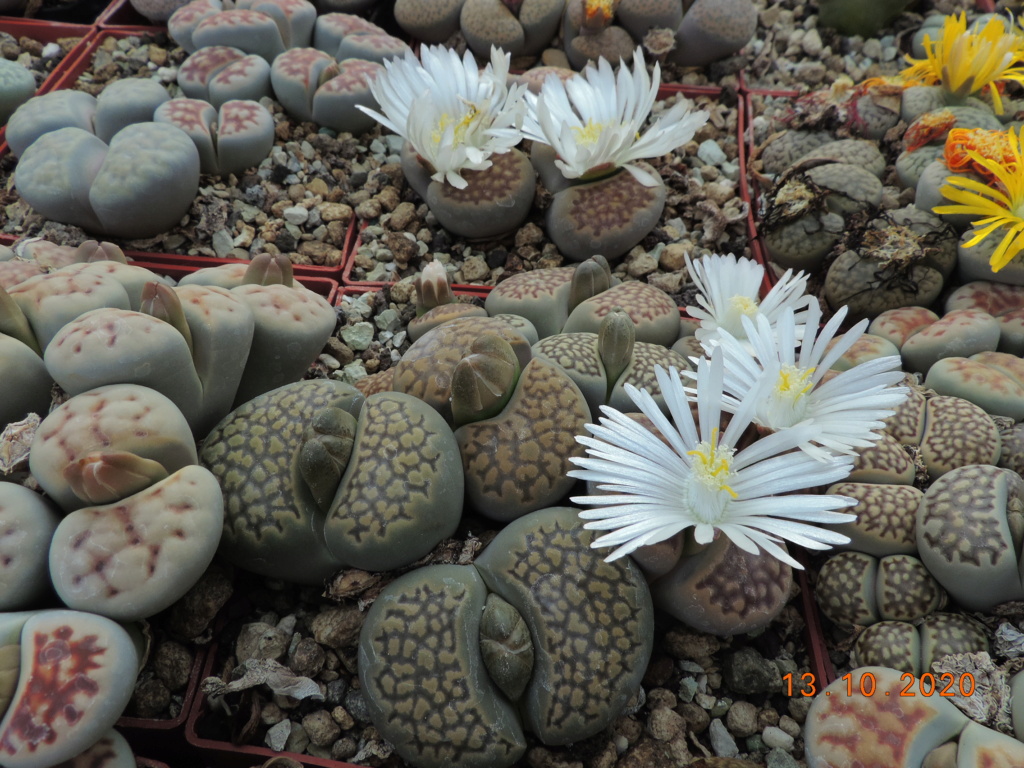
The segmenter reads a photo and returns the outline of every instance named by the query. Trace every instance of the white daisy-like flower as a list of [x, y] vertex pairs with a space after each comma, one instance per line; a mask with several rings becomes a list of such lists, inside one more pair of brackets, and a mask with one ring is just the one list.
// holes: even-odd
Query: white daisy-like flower
[[523, 139], [521, 127], [526, 111], [526, 85], [506, 86], [510, 55], [492, 46], [490, 63], [481, 71], [469, 50], [461, 59], [456, 52], [441, 46], [423, 46], [420, 61], [409, 51], [404, 57], [384, 61], [385, 71], [367, 83], [382, 112], [361, 106], [357, 107], [409, 142], [432, 169], [432, 179], [463, 189], [469, 183], [460, 175], [463, 170], [485, 170], [492, 165], [490, 155], [506, 153]]
[[[808, 310], [802, 341], [798, 341], [795, 314], [791, 307], [782, 311], [774, 328], [766, 317], [742, 318], [747, 343], [741, 343], [726, 332], [720, 331], [719, 345], [725, 356], [725, 410], [738, 411], [753, 397], [753, 422], [767, 430], [783, 430], [798, 424], [813, 426], [813, 436], [799, 448], [819, 461], [827, 461], [837, 454], [856, 456], [858, 450], [872, 446], [880, 437], [884, 421], [908, 395], [908, 388], [897, 385], [904, 376], [899, 355], [887, 356], [863, 362], [823, 382], [823, 378], [832, 366], [864, 333], [869, 321], [864, 319], [840, 337], [835, 336], [847, 313], [847, 307], [841, 308], [819, 332], [815, 332], [821, 320], [821, 309], [815, 304]], [[765, 378], [773, 385], [767, 388], [763, 386]]]
[[646, 545], [662, 541], [689, 527], [696, 543], [709, 544], [718, 530], [744, 551], [757, 554], [758, 547], [794, 568], [802, 568], [778, 543], [783, 540], [817, 550], [849, 542], [848, 537], [812, 524], [853, 522], [855, 515], [833, 511], [855, 505], [856, 501], [846, 496], [805, 494], [778, 496], [840, 481], [849, 474], [853, 462], [845, 457], [821, 463], [794, 448], [810, 440], [814, 427], [803, 425], [768, 435], [737, 451], [737, 441], [751, 423], [753, 403], [739, 409], [720, 434], [725, 357], [721, 349], [714, 349], [710, 359], [700, 358], [697, 369], [697, 399], [699, 434], [678, 371], [657, 368], [657, 379], [673, 421], [665, 417], [648, 392], [626, 385], [629, 396], [667, 441], [617, 410], [603, 405], [600, 425], [586, 425], [594, 437], [578, 436], [577, 441], [586, 446], [588, 456], [571, 460], [583, 469], [572, 470], [568, 475], [595, 483], [602, 495], [573, 497], [572, 501], [591, 508], [580, 512], [586, 528], [611, 531], [594, 540], [592, 547], [617, 547], [607, 559], [613, 560]]
[[806, 295], [807, 276], [802, 272], [795, 274], [789, 269], [763, 299], [759, 299], [761, 287], [765, 272], [762, 265], [751, 259], [730, 254], [724, 255], [713, 254], [694, 261], [685, 256], [689, 272], [699, 291], [696, 300], [700, 306], [687, 306], [687, 312], [701, 323], [695, 335], [706, 351], [717, 343], [720, 329], [726, 331], [736, 338], [744, 340], [747, 333], [741, 321], [743, 317], [765, 316], [773, 327], [781, 313], [787, 308], [798, 309], [797, 322], [802, 325], [808, 307], [817, 305], [816, 298]]
[[657, 186], [660, 181], [632, 163], [637, 160], [662, 156], [692, 139], [696, 131], [708, 121], [708, 111], [692, 111], [692, 104], [683, 98], [658, 119], [641, 135], [642, 129], [654, 105], [660, 83], [660, 66], [655, 64], [653, 77], [648, 73], [640, 46], [634, 55], [632, 71], [622, 61], [616, 76], [609, 61], [601, 57], [596, 67], [590, 64], [583, 72], [564, 81], [550, 74], [543, 84], [540, 95], [527, 94], [529, 107], [523, 130], [526, 137], [551, 146], [557, 154], [556, 165], [567, 179], [590, 179], [605, 175], [618, 168], [625, 168], [644, 186]]

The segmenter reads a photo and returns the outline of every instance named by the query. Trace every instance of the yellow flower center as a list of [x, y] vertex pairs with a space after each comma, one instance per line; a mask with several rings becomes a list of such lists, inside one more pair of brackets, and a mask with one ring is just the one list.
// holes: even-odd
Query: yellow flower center
[[691, 467], [692, 475], [703, 485], [711, 491], [725, 491], [734, 499], [738, 496], [728, 484], [732, 476], [731, 463], [735, 452], [731, 447], [718, 445], [718, 429], [714, 428], [710, 442], [702, 441], [696, 449], [689, 451], [686, 455], [693, 456], [693, 461]]
[[757, 314], [759, 307], [759, 303], [756, 299], [743, 295], [736, 295], [731, 297], [729, 301], [730, 309], [737, 314], [752, 317]]
[[453, 130], [453, 140], [455, 144], [459, 144], [464, 143], [465, 135], [470, 126], [480, 113], [474, 104], [467, 104], [467, 111], [456, 124], [455, 120], [447, 113], [442, 114], [436, 127], [432, 133], [431, 138], [434, 143], [438, 145], [440, 144], [447, 129], [454, 125]]
[[812, 389], [814, 385], [810, 380], [816, 368], [802, 369], [792, 365], [785, 364], [781, 366], [775, 388], [775, 392], [777, 396], [795, 401], [800, 399]]
[[589, 119], [585, 126], [573, 126], [572, 129], [578, 144], [586, 146], [592, 146], [598, 141], [606, 125], [605, 123], [597, 123]]
[[615, 8], [618, 4], [616, 0], [585, 0], [584, 5], [585, 16], [588, 21], [599, 19], [606, 22], [610, 21], [613, 17], [615, 12]]

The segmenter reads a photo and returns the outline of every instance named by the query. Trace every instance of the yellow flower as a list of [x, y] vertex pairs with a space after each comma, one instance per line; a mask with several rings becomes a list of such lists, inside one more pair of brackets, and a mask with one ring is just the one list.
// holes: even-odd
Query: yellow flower
[[1002, 115], [1003, 108], [998, 86], [1001, 82], [1012, 81], [1024, 84], [1024, 67], [1020, 66], [1024, 58], [1024, 38], [1006, 29], [1001, 19], [991, 18], [980, 31], [968, 32], [965, 12], [956, 16], [948, 16], [943, 24], [940, 39], [934, 42], [927, 34], [924, 39], [926, 59], [916, 60], [908, 56], [907, 61], [912, 65], [901, 72], [904, 77], [918, 79], [928, 84], [939, 84], [953, 100], [960, 100], [987, 88], [992, 98], [995, 111]]
[[989, 260], [993, 272], [998, 272], [1019, 254], [1024, 247], [1024, 161], [1022, 157], [1021, 142], [1024, 137], [1024, 128], [1019, 132], [1007, 131], [1008, 152], [1001, 158], [989, 158], [969, 149], [967, 155], [985, 175], [995, 180], [994, 186], [970, 178], [950, 177], [940, 191], [942, 195], [955, 203], [932, 208], [936, 214], [964, 214], [982, 217], [972, 222], [977, 232], [964, 246], [973, 247], [997, 231], [1004, 230], [1002, 239]]

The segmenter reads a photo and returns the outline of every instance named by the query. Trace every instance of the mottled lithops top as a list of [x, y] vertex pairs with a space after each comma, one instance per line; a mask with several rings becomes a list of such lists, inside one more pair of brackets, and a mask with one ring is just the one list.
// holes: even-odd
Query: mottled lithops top
[[449, 422], [452, 418], [450, 400], [452, 374], [457, 364], [467, 355], [474, 340], [484, 333], [492, 333], [509, 342], [515, 352], [521, 367], [525, 367], [531, 357], [530, 345], [524, 337], [503, 320], [498, 318], [460, 318], [435, 328], [423, 336], [412, 345], [395, 368], [393, 386], [396, 391], [412, 395], [431, 405]]
[[370, 714], [376, 726], [403, 758], [419, 768], [506, 768], [523, 756], [526, 745], [516, 708], [500, 693], [486, 671], [480, 647], [480, 624], [488, 589], [473, 566], [435, 565], [413, 571], [392, 582], [377, 598], [366, 617], [360, 636], [358, 669]]
[[566, 304], [570, 285], [576, 266], [537, 270], [521, 273], [499, 283], [488, 295], [485, 301], [485, 307], [491, 316], [503, 313], [520, 315], [530, 320], [537, 329], [539, 337], [543, 338], [560, 332], [568, 315]]
[[467, 495], [474, 507], [488, 518], [504, 521], [511, 520], [538, 509], [558, 503], [568, 494], [575, 481], [566, 474], [572, 467], [571, 458], [584, 456], [584, 449], [575, 439], [584, 429], [591, 416], [589, 408], [580, 390], [558, 366], [543, 360], [534, 359], [524, 369], [510, 401], [500, 413], [491, 418], [462, 426], [455, 432], [464, 464]]
[[636, 327], [636, 341], [671, 346], [681, 334], [679, 310], [673, 299], [661, 289], [646, 283], [631, 281], [614, 286], [583, 302], [573, 309], [563, 327], [563, 332], [598, 332], [602, 321], [608, 313], [620, 306], [629, 316]]
[[[225, 499], [225, 528], [220, 552], [235, 565], [266, 575], [304, 583], [317, 583], [341, 567], [351, 566], [378, 571], [406, 565], [428, 553], [441, 539], [452, 534], [462, 514], [463, 494], [461, 463], [452, 431], [436, 412], [414, 397], [395, 393], [379, 393], [366, 399], [353, 387], [331, 380], [311, 380], [281, 387], [240, 406], [214, 429], [204, 443], [201, 459], [221, 481]], [[322, 416], [335, 408], [355, 418], [347, 456], [337, 449], [347, 429], [324, 430]], [[344, 428], [344, 418], [332, 420]], [[323, 478], [333, 472], [333, 481]]]
[[514, 521], [498, 535], [474, 563], [491, 589], [521, 612], [532, 632], [535, 652], [534, 673], [522, 700], [526, 726], [548, 744], [563, 744], [581, 740], [602, 730], [619, 714], [637, 690], [649, 659], [653, 640], [653, 609], [649, 591], [640, 570], [627, 557], [608, 563], [590, 545], [595, 535], [583, 529], [576, 509], [559, 507], [539, 511]]
[[185, 418], [169, 399], [154, 390], [134, 384], [118, 384], [98, 388], [72, 398], [50, 413], [41, 423], [32, 446], [29, 459], [31, 471], [42, 487], [66, 512], [82, 507], [88, 502], [79, 497], [70, 483], [66, 468], [95, 460], [97, 455], [122, 452], [157, 462], [169, 474], [197, 461], [195, 442]]

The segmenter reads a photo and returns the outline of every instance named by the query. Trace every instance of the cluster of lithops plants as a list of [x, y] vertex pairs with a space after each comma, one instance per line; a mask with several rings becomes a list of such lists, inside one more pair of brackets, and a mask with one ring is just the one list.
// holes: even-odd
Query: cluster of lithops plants
[[[1021, 264], [1020, 174], [1023, 168], [1015, 87], [1022, 82], [1023, 39], [1012, 17], [988, 16], [969, 22], [964, 14], [931, 17], [914, 39], [915, 51], [901, 75], [799, 99], [790, 118], [795, 127], [770, 140], [760, 151], [761, 171], [775, 178], [760, 225], [765, 250], [776, 267], [807, 269], [830, 308], [869, 320], [868, 332], [847, 355], [848, 362], [880, 355], [899, 355], [911, 389], [875, 446], [860, 454], [850, 476], [827, 490], [856, 499], [856, 521], [834, 527], [852, 540], [820, 565], [816, 586], [818, 602], [852, 652], [846, 673], [814, 701], [804, 729], [809, 764], [846, 765], [851, 759], [892, 766], [1022, 764], [1024, 748], [992, 711], [1009, 707], [1010, 678], [992, 662], [991, 630], [974, 617], [1023, 598], [1019, 522], [1024, 506], [1019, 423], [1024, 417], [1024, 365], [1021, 332], [1024, 298]], [[933, 679], [965, 686], [940, 702], [918, 685]]]
[[[0, 733], [4, 766], [40, 768], [75, 758], [100, 740], [121, 755], [124, 740], [107, 734], [128, 702], [146, 648], [136, 623], [169, 607], [192, 587], [214, 559], [225, 523], [224, 500], [218, 479], [199, 463], [195, 442], [235, 406], [304, 374], [336, 326], [335, 311], [322, 297], [292, 282], [289, 262], [264, 257], [247, 264], [202, 269], [176, 285], [145, 268], [128, 264], [118, 247], [93, 241], [76, 248], [36, 248], [40, 260], [22, 259], [8, 251], [0, 262], [2, 366], [6, 389], [2, 413], [6, 439], [14, 429], [34, 435], [10, 465], [26, 467], [43, 495], [15, 481], [0, 482], [1, 557], [0, 602], [5, 676]], [[50, 412], [50, 394], [56, 383], [67, 399]]]
[[756, 8], [749, 0], [730, 0], [726, 2], [662, 0], [647, 3], [636, 0], [571, 0], [567, 2], [544, 0], [397, 0], [395, 7], [395, 19], [412, 37], [430, 43], [447, 43], [458, 31], [473, 52], [484, 58], [493, 45], [505, 49], [514, 57], [538, 57], [559, 35], [567, 62], [576, 70], [602, 58], [613, 60], [628, 57], [637, 45], [642, 44], [650, 55], [686, 66], [700, 66], [736, 53], [752, 38], [756, 25]]

